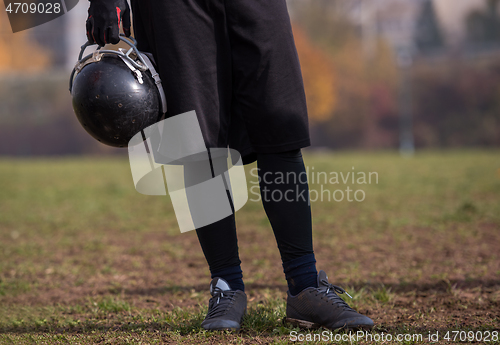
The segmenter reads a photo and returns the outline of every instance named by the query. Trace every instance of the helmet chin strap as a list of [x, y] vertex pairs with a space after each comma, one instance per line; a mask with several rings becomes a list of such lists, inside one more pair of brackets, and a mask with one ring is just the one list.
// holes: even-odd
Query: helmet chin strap
[[166, 99], [163, 87], [162, 88], [162, 83], [159, 75], [155, 69], [153, 64], [149, 58], [146, 54], [140, 52], [143, 58], [145, 63], [149, 70], [154, 80], [159, 92], [161, 101], [161, 110], [162, 114], [165, 114], [167, 110], [167, 106]]
[[141, 72], [137, 69], [126, 59], [123, 56], [119, 55], [118, 55], [122, 60], [132, 71], [136, 76], [136, 77], [141, 85], [142, 83], [143, 85], [143, 81]]

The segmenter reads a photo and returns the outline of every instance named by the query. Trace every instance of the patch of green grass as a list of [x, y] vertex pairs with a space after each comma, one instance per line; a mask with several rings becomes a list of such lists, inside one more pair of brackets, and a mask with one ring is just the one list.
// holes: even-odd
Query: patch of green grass
[[373, 298], [378, 302], [383, 303], [388, 303], [392, 300], [394, 296], [391, 292], [391, 289], [384, 286], [382, 286], [373, 291], [372, 294]]
[[33, 288], [33, 284], [29, 282], [17, 279], [0, 279], [0, 296], [16, 296], [16, 295], [28, 292]]
[[[168, 197], [144, 196], [134, 190], [127, 158], [74, 157], [61, 159], [0, 159], [0, 343], [92, 343], [289, 344], [289, 334], [296, 329], [282, 322], [285, 312], [285, 282], [271, 227], [260, 202], [250, 201], [237, 214], [240, 253], [250, 302], [241, 332], [237, 335], [225, 332], [205, 332], [200, 326], [207, 309], [209, 273], [194, 232], [183, 234], [179, 232], [173, 208]], [[315, 250], [319, 268], [328, 272], [330, 282], [344, 288], [353, 298], [342, 296], [353, 308], [371, 313], [377, 324], [375, 332], [413, 333], [438, 327], [490, 331], [499, 322], [494, 312], [500, 296], [482, 283], [498, 281], [499, 272], [497, 248], [500, 244], [500, 183], [498, 151], [424, 151], [407, 160], [392, 152], [363, 153], [347, 152], [304, 154], [309, 171], [329, 173], [376, 172], [378, 182], [362, 184], [350, 180], [345, 183], [311, 183], [310, 188], [319, 191], [362, 190], [366, 196], [362, 202], [347, 199], [312, 201]], [[253, 164], [246, 167], [249, 187], [253, 187], [256, 178], [250, 174]], [[480, 290], [464, 291], [458, 282]], [[474, 312], [474, 323], [466, 316]], [[431, 305], [424, 303], [437, 295]]]
[[99, 311], [115, 313], [123, 311], [130, 311], [131, 307], [130, 306], [127, 302], [119, 300], [115, 298], [109, 297], [107, 297], [102, 300], [98, 302], [93, 302], [93, 305], [97, 307]]

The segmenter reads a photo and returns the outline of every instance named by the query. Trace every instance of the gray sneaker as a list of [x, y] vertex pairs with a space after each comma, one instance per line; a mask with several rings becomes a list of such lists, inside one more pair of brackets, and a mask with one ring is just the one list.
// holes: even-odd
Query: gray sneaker
[[208, 313], [201, 325], [205, 330], [239, 330], [242, 319], [246, 311], [247, 303], [247, 298], [245, 293], [240, 290], [230, 290], [230, 286], [224, 279], [216, 277], [211, 281], [210, 290], [212, 297], [209, 301]]
[[318, 288], [309, 287], [305, 289], [295, 296], [293, 296], [288, 292], [286, 313], [287, 318], [284, 320], [302, 328], [315, 328], [324, 327], [332, 330], [339, 329], [371, 329], [375, 323], [371, 319], [358, 313], [337, 295], [345, 293], [350, 297], [345, 290], [328, 282], [328, 277], [322, 269], [318, 274]]

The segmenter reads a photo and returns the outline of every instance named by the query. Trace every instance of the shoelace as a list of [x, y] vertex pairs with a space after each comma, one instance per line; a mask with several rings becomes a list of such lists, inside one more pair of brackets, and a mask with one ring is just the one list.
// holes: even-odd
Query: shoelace
[[[320, 292], [320, 294], [324, 292], [326, 297], [330, 300], [331, 300], [338, 305], [342, 306], [345, 310], [354, 310], [341, 298], [336, 294], [345, 294], [351, 298], [353, 297], [342, 288], [338, 286], [329, 283], [327, 280], [324, 279], [320, 282], [328, 288], [324, 291]], [[335, 293], [331, 293], [332, 290]]]
[[217, 287], [214, 287], [214, 292], [210, 305], [206, 318], [207, 319], [219, 316], [224, 314], [231, 303], [231, 302], [235, 300], [234, 294], [235, 296], [236, 291], [232, 291], [228, 290], [224, 291]]

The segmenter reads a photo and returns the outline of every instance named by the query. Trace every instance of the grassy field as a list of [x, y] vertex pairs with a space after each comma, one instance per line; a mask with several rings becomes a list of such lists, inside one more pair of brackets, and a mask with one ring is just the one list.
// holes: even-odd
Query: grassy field
[[[61, 343], [99, 344], [180, 343], [282, 344], [291, 342], [290, 332], [296, 331], [313, 338], [324, 330], [302, 331], [283, 323], [286, 286], [273, 234], [260, 202], [250, 201], [237, 215], [240, 250], [250, 309], [239, 334], [205, 332], [200, 328], [208, 303], [209, 272], [194, 232], [180, 234], [169, 197], [140, 195], [135, 191], [127, 158], [88, 158], [56, 159], [0, 159], [0, 343]], [[345, 177], [348, 172], [372, 174], [371, 184], [345, 183], [311, 183], [311, 189], [323, 193], [325, 201], [312, 201], [315, 249], [318, 268], [326, 270], [332, 283], [343, 287], [354, 297], [349, 303], [377, 323], [372, 335], [407, 334], [407, 340], [396, 344], [426, 343], [429, 333], [438, 333], [442, 344], [447, 331], [474, 331], [472, 342], [500, 328], [500, 151], [469, 151], [422, 152], [407, 160], [394, 153], [311, 153], [304, 156], [310, 172], [337, 172]], [[326, 191], [344, 190], [348, 187], [357, 193], [360, 202], [354, 200], [354, 192], [342, 201], [326, 200]], [[247, 176], [250, 188], [256, 181], [250, 165]], [[422, 334], [423, 340], [408, 338], [415, 334]], [[358, 343], [377, 343], [362, 337]], [[490, 344], [500, 342], [490, 335]]]

